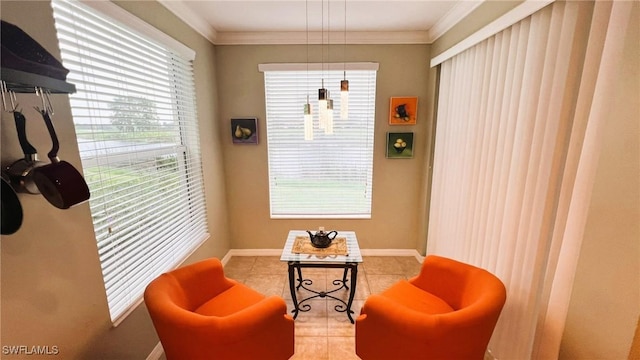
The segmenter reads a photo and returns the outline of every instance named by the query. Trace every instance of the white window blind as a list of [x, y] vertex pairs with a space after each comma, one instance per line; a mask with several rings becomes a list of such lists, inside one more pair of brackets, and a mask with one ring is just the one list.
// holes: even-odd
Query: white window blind
[[[265, 84], [271, 218], [371, 218], [371, 206], [373, 153], [375, 109], [376, 70], [347, 70], [346, 77], [349, 81], [349, 115], [347, 120], [340, 119], [340, 81], [344, 76], [344, 70], [300, 70], [298, 66], [292, 66], [292, 70], [264, 70]], [[333, 134], [326, 134], [318, 127], [318, 91], [324, 78], [324, 85], [334, 100], [334, 117]], [[314, 127], [313, 140], [305, 140], [304, 133], [303, 108], [308, 96], [312, 107]]]
[[64, 65], [70, 70], [67, 80], [76, 85], [77, 91], [70, 99], [84, 173], [91, 192], [90, 205], [109, 307], [112, 321], [116, 322], [141, 301], [145, 286], [156, 276], [177, 266], [208, 236], [206, 223], [192, 65], [190, 59], [181, 57], [177, 52], [78, 2], [53, 0], [54, 17]]

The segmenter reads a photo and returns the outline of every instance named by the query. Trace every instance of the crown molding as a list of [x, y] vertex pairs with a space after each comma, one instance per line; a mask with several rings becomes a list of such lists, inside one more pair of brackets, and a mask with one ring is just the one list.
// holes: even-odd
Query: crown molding
[[[218, 32], [198, 14], [187, 7], [181, 1], [167, 0], [158, 0], [158, 2], [214, 45], [269, 45], [302, 44], [344, 44], [344, 32], [338, 32], [324, 33], [326, 41], [322, 42], [322, 32], [309, 32], [308, 39], [305, 32]], [[474, 0], [472, 1], [460, 1], [441, 19], [427, 31], [363, 32], [346, 32], [347, 44], [431, 44], [480, 5], [487, 0]]]
[[[256, 45], [267, 44], [271, 45], [316, 44], [345, 44], [345, 36], [344, 32], [333, 32], [329, 33], [313, 32], [309, 32], [308, 37], [306, 32], [218, 32], [214, 45]], [[428, 31], [408, 31], [406, 32], [346, 32], [346, 44], [424, 44], [428, 43]]]
[[217, 31], [200, 16], [189, 8], [184, 5], [181, 1], [163, 0], [158, 0], [159, 3], [175, 15], [191, 28], [200, 34], [213, 44], [216, 44]]
[[460, 1], [437, 22], [428, 30], [428, 37], [429, 43], [432, 43], [444, 34], [468, 15], [486, 0], [474, 0], [472, 1]]

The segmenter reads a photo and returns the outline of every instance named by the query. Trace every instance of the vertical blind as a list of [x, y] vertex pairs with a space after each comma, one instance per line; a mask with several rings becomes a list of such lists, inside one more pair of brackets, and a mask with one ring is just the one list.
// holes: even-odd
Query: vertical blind
[[554, 226], [558, 226], [560, 188], [566, 168], [565, 164], [575, 105], [575, 94], [579, 77], [574, 75], [583, 67], [579, 57], [581, 49], [577, 47], [579, 4], [575, 2], [556, 2], [488, 39], [442, 63], [429, 227], [428, 252], [451, 257], [485, 268], [494, 273], [504, 282], [508, 290], [507, 301], [489, 347], [497, 359], [532, 359], [536, 330], [542, 310], [548, 305], [541, 295], [549, 262]]
[[68, 81], [76, 85], [77, 93], [69, 95], [84, 174], [91, 192], [90, 206], [111, 317], [115, 323], [140, 301], [145, 287], [151, 279], [181, 263], [208, 235], [205, 219], [205, 207], [195, 100], [192, 59], [184, 58], [171, 49], [78, 2], [53, 0], [54, 17], [64, 66], [69, 69]]
[[[375, 103], [377, 64], [372, 69], [362, 70], [348, 70], [345, 75], [349, 81], [349, 110], [348, 119], [340, 119], [340, 81], [344, 76], [343, 70], [316, 70], [264, 71], [266, 104], [271, 218], [371, 218], [371, 205]], [[334, 119], [333, 134], [326, 134], [318, 127], [318, 90], [324, 81], [324, 85], [334, 100]], [[308, 97], [312, 108], [314, 128], [313, 140], [305, 140], [304, 132], [303, 107]]]
[[[548, 266], [544, 281], [544, 288], [540, 296], [547, 303], [541, 308], [532, 358], [541, 359], [556, 358], [565, 339], [564, 335], [578, 261], [582, 255], [580, 249], [587, 230], [587, 223], [591, 208], [590, 203], [600, 164], [600, 153], [603, 149], [605, 134], [612, 126], [611, 112], [618, 103], [616, 84], [621, 78], [630, 76], [620, 64], [625, 56], [624, 49], [626, 41], [631, 43], [628, 30], [637, 25], [633, 20], [633, 8], [639, 5], [629, 1], [594, 2], [579, 89], [577, 96], [575, 110], [564, 168], [558, 207], [549, 254]], [[598, 331], [584, 330], [598, 339], [595, 346], [612, 358], [626, 358], [628, 349], [610, 340], [620, 340], [620, 329], [628, 329], [628, 340], [632, 337], [638, 319], [627, 315], [637, 310], [638, 288], [632, 290], [636, 295], [621, 294], [614, 289], [634, 289], [623, 282], [618, 282], [614, 288], [598, 289], [599, 293], [613, 293], [608, 299], [602, 299], [595, 295], [591, 302], [600, 308], [599, 314], [591, 313], [591, 319], [607, 315], [607, 321]], [[594, 347], [584, 346], [581, 354], [591, 353]], [[620, 324], [617, 332], [605, 325], [616, 323]], [[578, 18], [578, 24], [588, 24], [590, 19]], [[629, 212], [628, 208], [620, 205], [618, 213]], [[612, 314], [608, 312], [611, 306], [620, 307]], [[621, 260], [620, 267], [629, 266]], [[633, 115], [629, 115], [628, 120], [632, 121]], [[576, 337], [578, 342], [585, 338]], [[603, 339], [598, 337], [606, 333]]]

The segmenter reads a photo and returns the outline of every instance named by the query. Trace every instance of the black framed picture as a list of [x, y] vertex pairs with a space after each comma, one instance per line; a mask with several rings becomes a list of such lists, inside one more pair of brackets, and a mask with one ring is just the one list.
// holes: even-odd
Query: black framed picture
[[233, 144], [258, 144], [258, 127], [257, 118], [250, 118], [231, 118], [231, 136]]

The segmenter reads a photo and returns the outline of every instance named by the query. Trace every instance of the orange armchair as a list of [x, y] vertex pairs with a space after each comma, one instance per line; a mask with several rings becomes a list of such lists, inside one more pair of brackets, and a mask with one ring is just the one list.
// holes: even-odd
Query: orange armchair
[[356, 323], [356, 354], [365, 360], [386, 359], [473, 359], [482, 360], [493, 331], [506, 299], [506, 291], [502, 282], [492, 274], [482, 269], [449, 259], [432, 255], [426, 258], [421, 268], [419, 275], [409, 280], [400, 281], [378, 295], [371, 295], [365, 302]]
[[285, 300], [276, 296], [267, 297], [248, 287], [224, 276], [222, 264], [218, 259], [213, 258], [189, 265], [161, 275], [150, 283], [145, 290], [144, 300], [165, 352], [167, 359], [211, 360], [216, 359], [266, 359], [281, 360], [288, 359], [294, 354], [294, 323], [286, 308]]

